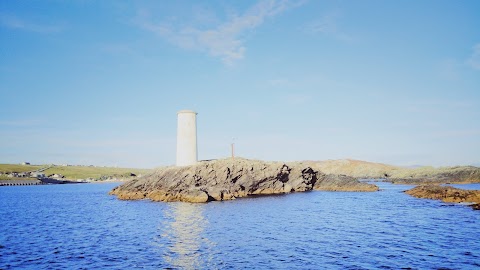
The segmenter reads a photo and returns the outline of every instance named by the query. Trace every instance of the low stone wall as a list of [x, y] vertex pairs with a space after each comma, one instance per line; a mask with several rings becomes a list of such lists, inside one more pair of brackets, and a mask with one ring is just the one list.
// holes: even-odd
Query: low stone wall
[[0, 180], [0, 186], [15, 186], [36, 185], [40, 185], [59, 184], [75, 184], [84, 183], [86, 182], [81, 182], [65, 180], [61, 180], [49, 178], [43, 178], [35, 180], [25, 179], [4, 180]]
[[39, 180], [0, 180], [0, 186], [16, 186], [33, 185], [42, 185], [47, 184]]

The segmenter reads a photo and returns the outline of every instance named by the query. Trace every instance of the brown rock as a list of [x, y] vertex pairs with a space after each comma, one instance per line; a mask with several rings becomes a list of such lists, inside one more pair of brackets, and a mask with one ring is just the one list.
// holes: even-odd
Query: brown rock
[[287, 193], [296, 191], [325, 190], [358, 191], [373, 191], [378, 190], [377, 186], [359, 182], [351, 177], [339, 175], [326, 175], [303, 163], [266, 162], [239, 158], [199, 162], [195, 165], [182, 167], [168, 167], [159, 169], [152, 173], [132, 180], [112, 190], [110, 194], [117, 195], [119, 199], [131, 200], [148, 198], [154, 201], [171, 201], [202, 202], [228, 200], [251, 195], [261, 195]]
[[480, 203], [480, 190], [466, 190], [455, 188], [450, 186], [430, 185], [422, 185], [406, 191], [404, 192], [414, 197], [421, 198], [441, 200], [445, 202], [456, 203], [466, 202], [469, 203], [476, 203], [471, 205], [474, 209], [478, 210]]
[[348, 176], [342, 175], [331, 175], [321, 174], [315, 184], [315, 190], [334, 191], [348, 191], [352, 192], [359, 191], [357, 192], [370, 191], [377, 191], [380, 189], [376, 185], [365, 183], [360, 182], [355, 179]]
[[181, 197], [181, 201], [187, 202], [198, 203], [204, 203], [209, 201], [209, 197], [207, 193], [203, 191], [199, 190], [189, 190], [184, 193], [183, 193]]

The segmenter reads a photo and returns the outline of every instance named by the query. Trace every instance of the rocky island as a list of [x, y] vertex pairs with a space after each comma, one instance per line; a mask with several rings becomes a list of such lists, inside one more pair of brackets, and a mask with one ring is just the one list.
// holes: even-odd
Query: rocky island
[[169, 202], [175, 201], [196, 202], [220, 201], [258, 195], [280, 194], [315, 190], [334, 191], [378, 191], [378, 186], [359, 181], [361, 179], [374, 179], [399, 184], [410, 184], [419, 186], [406, 193], [419, 198], [436, 199], [441, 199], [447, 202], [466, 202], [479, 203], [477, 192], [446, 187], [438, 185], [452, 183], [480, 183], [480, 168], [472, 166], [462, 166], [435, 168], [431, 167], [407, 168], [355, 160], [341, 160], [286, 162], [269, 162], [239, 158], [202, 161], [190, 166], [174, 166], [159, 168], [141, 177], [137, 177], [113, 189], [110, 193], [123, 200], [133, 200], [146, 199]]
[[452, 203], [469, 203], [472, 208], [476, 210], [480, 210], [480, 190], [466, 190], [455, 188], [450, 186], [430, 185], [422, 185], [406, 191], [404, 192], [408, 194], [417, 198], [421, 198], [441, 200], [445, 202]]
[[266, 195], [315, 190], [338, 191], [377, 191], [378, 187], [371, 184], [360, 182], [355, 177], [339, 174], [327, 174], [322, 172], [312, 164], [301, 162], [286, 163], [280, 162], [268, 162], [238, 158], [197, 162], [199, 163], [189, 166], [159, 168], [153, 172], [142, 177], [136, 178], [112, 190], [109, 194], [116, 195], [119, 199], [128, 200], [149, 199], [155, 201], [163, 201], [167, 202], [178, 201], [202, 203], [203, 202], [228, 200], [255, 195]]

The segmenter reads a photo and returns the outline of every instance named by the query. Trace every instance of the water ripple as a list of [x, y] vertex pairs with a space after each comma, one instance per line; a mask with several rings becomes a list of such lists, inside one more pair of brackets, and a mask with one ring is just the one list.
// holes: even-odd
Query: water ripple
[[436, 201], [416, 199], [401, 192], [409, 186], [394, 186], [384, 183], [380, 192], [371, 193], [323, 192], [298, 193], [285, 196], [276, 196], [249, 198], [233, 201], [204, 204], [172, 203], [155, 203], [147, 201], [120, 201], [106, 194], [114, 185], [108, 184], [0, 187], [0, 269], [242, 269], [246, 268], [269, 269], [478, 269], [480, 265], [480, 214], [468, 207]]

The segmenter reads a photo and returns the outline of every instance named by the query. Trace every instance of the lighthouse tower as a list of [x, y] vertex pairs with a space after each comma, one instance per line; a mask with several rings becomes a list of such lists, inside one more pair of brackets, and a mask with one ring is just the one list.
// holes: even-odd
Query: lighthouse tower
[[196, 121], [196, 117], [197, 113], [193, 111], [189, 110], [182, 110], [177, 113], [177, 142], [176, 165], [179, 166], [186, 166], [195, 164], [197, 161], [197, 138]]

